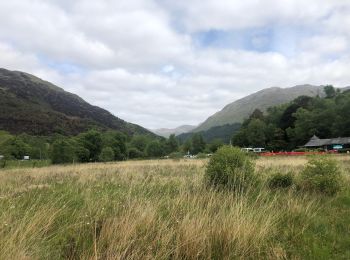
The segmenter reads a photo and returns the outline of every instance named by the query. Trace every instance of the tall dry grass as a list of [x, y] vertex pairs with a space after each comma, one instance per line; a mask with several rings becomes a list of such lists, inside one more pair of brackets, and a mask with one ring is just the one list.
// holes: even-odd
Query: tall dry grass
[[[9, 170], [0, 172], [0, 259], [228, 259], [259, 258], [282, 259], [287, 258], [285, 246], [280, 238], [285, 236], [297, 238], [308, 226], [317, 212], [317, 198], [299, 194], [294, 191], [271, 193], [265, 186], [263, 179], [256, 187], [252, 187], [244, 194], [207, 190], [202, 183], [206, 160], [178, 161], [163, 160], [165, 161], [142, 161], [117, 163], [58, 166], [36, 169]], [[261, 159], [257, 163], [257, 168], [262, 172], [272, 168], [301, 167], [302, 163], [298, 161], [295, 166], [287, 160]]]

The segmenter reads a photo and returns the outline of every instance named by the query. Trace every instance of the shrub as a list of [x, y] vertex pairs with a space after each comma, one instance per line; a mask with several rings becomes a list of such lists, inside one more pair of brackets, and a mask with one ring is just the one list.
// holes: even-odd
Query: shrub
[[273, 189], [282, 188], [287, 188], [293, 185], [293, 178], [292, 174], [289, 173], [285, 174], [279, 173], [275, 173], [277, 174], [274, 174], [269, 178], [268, 183], [269, 188]]
[[4, 159], [0, 159], [0, 168], [5, 168], [6, 166], [6, 160]]
[[115, 157], [115, 155], [113, 149], [110, 147], [104, 147], [101, 152], [100, 157], [99, 155], [99, 160], [102, 162], [106, 162], [113, 161]]
[[298, 148], [293, 150], [296, 152], [308, 152], [308, 149], [304, 148]]
[[254, 164], [252, 158], [238, 148], [229, 146], [220, 147], [214, 155], [210, 159], [206, 170], [205, 177], [206, 184], [212, 187], [219, 188], [226, 188], [236, 190], [241, 190], [247, 187], [251, 181], [253, 177], [254, 173]]
[[183, 154], [180, 152], [173, 152], [169, 154], [169, 158], [174, 159], [179, 159], [183, 158]]
[[301, 173], [300, 188], [306, 191], [322, 193], [328, 195], [333, 195], [337, 193], [341, 188], [341, 173], [337, 164], [334, 160], [327, 158], [313, 158], [309, 160], [309, 161], [306, 167]]
[[198, 153], [196, 157], [198, 159], [204, 159], [208, 157], [207, 154], [203, 153]]

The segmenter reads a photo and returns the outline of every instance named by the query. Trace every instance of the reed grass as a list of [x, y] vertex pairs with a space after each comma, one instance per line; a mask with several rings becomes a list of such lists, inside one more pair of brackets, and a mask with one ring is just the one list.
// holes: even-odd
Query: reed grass
[[[55, 166], [40, 168], [16, 169], [0, 171], [0, 259], [255, 259], [259, 258], [272, 259], [303, 258], [307, 254], [313, 256], [308, 245], [302, 245], [305, 250], [297, 250], [307, 233], [307, 240], [315, 222], [328, 202], [315, 195], [304, 194], [292, 189], [285, 191], [270, 191], [265, 182], [271, 171], [298, 171], [306, 162], [306, 158], [264, 158], [257, 161], [257, 171], [261, 173], [261, 181], [243, 193], [211, 190], [206, 188], [202, 181], [207, 160], [161, 160]], [[338, 159], [345, 174], [349, 169], [349, 156]], [[347, 190], [338, 196], [347, 198]]]

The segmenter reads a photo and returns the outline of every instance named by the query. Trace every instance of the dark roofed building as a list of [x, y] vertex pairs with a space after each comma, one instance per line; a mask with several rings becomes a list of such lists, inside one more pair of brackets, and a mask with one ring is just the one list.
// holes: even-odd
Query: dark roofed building
[[309, 141], [306, 145], [305, 143], [305, 147], [314, 148], [322, 147], [328, 143], [329, 143], [331, 139], [322, 139], [318, 138], [315, 134]]
[[322, 148], [326, 150], [336, 150], [350, 147], [350, 137], [342, 137], [327, 139], [321, 139], [314, 135], [309, 141], [309, 142], [304, 145], [305, 147], [310, 148]]

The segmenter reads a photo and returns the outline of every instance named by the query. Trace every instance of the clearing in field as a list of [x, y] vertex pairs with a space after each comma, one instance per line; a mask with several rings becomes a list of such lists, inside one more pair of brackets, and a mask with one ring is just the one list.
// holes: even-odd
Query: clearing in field
[[266, 183], [270, 175], [277, 173], [290, 173], [297, 177], [307, 162], [307, 158], [301, 157], [261, 158], [256, 161], [256, 170], [261, 180], [256, 186], [243, 193], [210, 190], [202, 183], [207, 160], [182, 160], [138, 161], [117, 163], [56, 166], [41, 168], [4, 170], [0, 171], [0, 259], [223, 259], [246, 258], [293, 259], [350, 259], [350, 193], [349, 182], [350, 156], [335, 156], [345, 178], [342, 191], [334, 197], [306, 193], [292, 188], [271, 190]]

